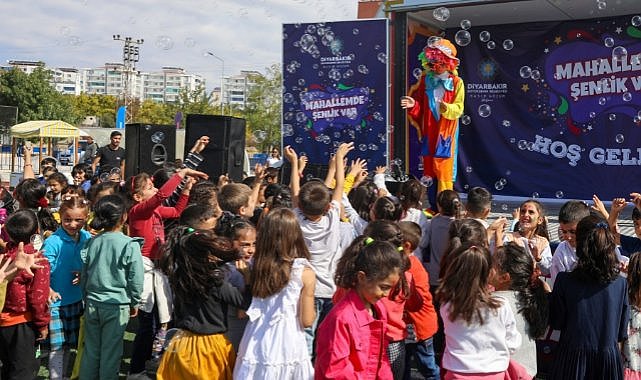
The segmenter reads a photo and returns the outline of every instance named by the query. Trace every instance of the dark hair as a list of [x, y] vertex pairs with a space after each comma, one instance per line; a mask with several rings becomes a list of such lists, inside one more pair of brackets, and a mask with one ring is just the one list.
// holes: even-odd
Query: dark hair
[[63, 188], [68, 186], [69, 185], [67, 177], [62, 173], [58, 172], [54, 173], [53, 173], [47, 178], [47, 182], [52, 180], [57, 182], [63, 186]]
[[343, 288], [355, 288], [357, 284], [357, 273], [361, 270], [369, 281], [382, 281], [395, 271], [401, 276], [402, 259], [396, 247], [385, 241], [370, 241], [367, 236], [361, 235], [354, 240], [345, 250], [342, 256], [338, 262], [334, 277], [336, 285]]
[[112, 131], [110, 134], [110, 138], [112, 138], [116, 136], [122, 136], [122, 133], [119, 131]]
[[403, 243], [409, 242], [412, 250], [416, 250], [418, 247], [421, 239], [422, 233], [421, 227], [417, 223], [409, 221], [399, 221], [398, 224], [400, 229], [403, 236]]
[[47, 179], [51, 174], [59, 172], [58, 171], [58, 169], [54, 166], [47, 166], [42, 169], [42, 174], [45, 179]]
[[594, 216], [587, 216], [578, 222], [576, 232], [576, 253], [578, 258], [578, 262], [575, 271], [582, 278], [587, 281], [592, 281], [604, 284], [611, 282], [617, 278], [619, 271], [618, 267], [619, 265], [616, 255], [616, 244], [614, 236], [610, 230], [606, 221]]
[[401, 184], [399, 192], [399, 199], [401, 203], [403, 210], [406, 211], [411, 208], [421, 209], [421, 202], [424, 196], [426, 191], [424, 186], [418, 180], [414, 179], [410, 179], [405, 182]]
[[402, 299], [407, 299], [410, 295], [410, 288], [406, 278], [403, 274], [409, 269], [411, 264], [408, 257], [402, 252], [403, 235], [401, 230], [397, 223], [387, 220], [376, 220], [369, 223], [365, 228], [362, 234], [376, 241], [386, 241], [393, 245], [397, 248], [397, 253], [401, 258], [401, 274], [398, 285], [390, 292], [389, 299], [395, 299], [397, 295], [400, 295]]
[[629, 303], [638, 309], [641, 309], [641, 252], [636, 252], [631, 255], [628, 265], [627, 280], [628, 285]]
[[84, 163], [80, 163], [75, 165], [72, 169], [71, 173], [72, 177], [74, 177], [78, 174], [83, 173], [85, 174], [85, 180], [90, 180], [93, 176], [93, 171], [91, 165]]
[[32, 210], [22, 209], [16, 211], [10, 215], [8, 217], [5, 224], [6, 231], [9, 236], [16, 244], [21, 242], [26, 244], [30, 243], [31, 236], [38, 233], [38, 220], [36, 215]]
[[193, 204], [186, 207], [181, 213], [179, 221], [180, 225], [196, 228], [203, 222], [209, 219], [214, 218], [218, 216], [216, 212], [213, 208], [208, 205], [202, 204]]
[[460, 219], [461, 215], [461, 202], [458, 193], [452, 190], [442, 190], [437, 196], [437, 205], [439, 209], [438, 211], [443, 215], [453, 217], [456, 219]]
[[309, 217], [313, 217], [322, 216], [326, 211], [331, 199], [331, 195], [329, 190], [325, 184], [319, 181], [309, 181], [302, 186], [299, 193], [298, 206], [303, 214]]
[[44, 157], [40, 162], [40, 167], [43, 167], [49, 164], [52, 164], [54, 168], [55, 167], [57, 166], [57, 161], [55, 158], [51, 157]]
[[370, 221], [370, 209], [378, 197], [378, 187], [370, 180], [364, 180], [358, 187], [352, 188], [348, 194], [348, 199], [350, 203], [359, 216], [366, 221]]
[[85, 209], [88, 213], [89, 209], [89, 203], [84, 197], [78, 196], [71, 196], [67, 195], [62, 197], [59, 212], [62, 221], [62, 214], [66, 211], [70, 209], [80, 208]]
[[218, 188], [215, 184], [209, 181], [204, 180], [198, 182], [193, 185], [190, 194], [188, 202], [190, 204], [204, 204], [211, 205], [214, 209], [219, 207], [217, 199]]
[[542, 282], [536, 275], [534, 262], [531, 255], [522, 247], [512, 241], [502, 246], [498, 247], [494, 256], [495, 262], [502, 273], [509, 273], [511, 281], [510, 289], [518, 292], [519, 313], [521, 313], [529, 325], [528, 334], [531, 338], [536, 339], [542, 336], [547, 328], [549, 307], [548, 301], [548, 297]]
[[558, 219], [559, 223], [575, 223], [579, 221], [585, 217], [590, 215], [590, 210], [589, 206], [585, 202], [575, 200], [571, 200], [564, 203], [561, 208], [559, 212]]
[[88, 195], [88, 199], [94, 204], [97, 200], [97, 195], [105, 191], [110, 191], [114, 194], [120, 194], [121, 190], [120, 184], [115, 182], [109, 181], [105, 182], [100, 182], [92, 186], [89, 191]]
[[230, 183], [220, 188], [218, 195], [218, 202], [221, 209], [235, 214], [239, 214], [240, 208], [248, 205], [252, 191], [250, 187], [244, 184]]
[[473, 187], [468, 191], [467, 196], [467, 200], [465, 206], [466, 210], [474, 216], [480, 215], [487, 210], [491, 208], [492, 199], [492, 195], [486, 188], [480, 187]]
[[436, 296], [441, 304], [449, 303], [449, 318], [452, 322], [459, 318], [470, 324], [476, 319], [480, 324], [484, 324], [482, 308], [496, 309], [501, 306], [501, 302], [492, 296], [488, 288], [488, 283], [491, 266], [491, 256], [488, 248], [471, 243], [467, 243], [452, 252], [450, 262], [445, 271], [445, 275], [440, 280], [440, 284], [436, 292]]
[[238, 231], [247, 228], [256, 228], [251, 222], [244, 218], [228, 212], [223, 212], [222, 216], [219, 219], [215, 231], [217, 235], [227, 237], [233, 240], [238, 238]]
[[451, 259], [450, 257], [452, 253], [466, 243], [470, 243], [488, 248], [489, 247], [486, 230], [482, 223], [475, 219], [466, 218], [452, 221], [449, 226], [448, 233], [448, 245], [441, 259], [439, 274], [439, 279], [444, 276], [448, 264]]
[[[544, 207], [540, 202], [535, 199], [528, 199], [519, 205], [519, 210], [524, 206], [529, 203], [534, 205], [538, 212], [539, 216], [542, 220], [542, 223], [538, 224], [534, 232], [537, 235], [544, 237], [549, 241], [550, 239], [548, 231], [547, 220], [545, 213]], [[515, 226], [515, 231], [519, 231], [520, 227], [519, 222]]]
[[251, 292], [254, 297], [266, 298], [281, 291], [289, 282], [292, 264], [295, 258], [310, 258], [310, 254], [306, 244], [297, 218], [293, 211], [285, 208], [278, 208], [268, 213], [262, 220], [257, 233], [256, 250], [254, 257], [254, 264], [252, 268], [252, 275]]
[[388, 197], [381, 197], [376, 200], [372, 206], [372, 211], [376, 220], [382, 220], [397, 221], [401, 218], [403, 210], [400, 203], [396, 198]]
[[[230, 239], [217, 236], [211, 230], [198, 230], [185, 226], [179, 226], [170, 232], [165, 243], [161, 248], [163, 253], [161, 261], [161, 267], [168, 275], [175, 299], [188, 303], [196, 301], [189, 301], [199, 297], [208, 298], [212, 287], [220, 287], [225, 280], [225, 274], [224, 267], [225, 263], [236, 260], [239, 256]], [[182, 302], [176, 302], [176, 307], [181, 307]]]
[[113, 230], [121, 221], [127, 211], [125, 199], [119, 195], [113, 194], [115, 195], [108, 195], [101, 198], [94, 206], [94, 217], [90, 224], [90, 227], [95, 230], [103, 230], [101, 229]]
[[142, 192], [147, 184], [147, 181], [151, 179], [150, 175], [144, 172], [141, 172], [136, 175], [131, 177], [125, 182], [125, 186], [126, 192], [130, 201], [133, 201], [133, 196]]
[[18, 201], [21, 207], [31, 209], [36, 213], [40, 229], [40, 233], [44, 234], [47, 231], [56, 231], [58, 224], [48, 208], [40, 206], [41, 199], [46, 197], [46, 186], [42, 184], [36, 179], [32, 178], [22, 180], [17, 186], [14, 193], [15, 197]]
[[152, 175], [152, 181], [155, 187], [159, 189], [175, 174], [178, 169], [175, 164], [171, 163], [165, 163], [162, 168], [156, 170]]
[[631, 218], [633, 221], [641, 219], [641, 210], [638, 209], [640, 208], [634, 207], [632, 211]]
[[271, 209], [275, 208], [280, 207], [292, 208], [292, 201], [290, 189], [288, 187], [276, 184], [269, 184], [265, 190], [265, 196], [266, 200], [265, 204], [266, 208]]

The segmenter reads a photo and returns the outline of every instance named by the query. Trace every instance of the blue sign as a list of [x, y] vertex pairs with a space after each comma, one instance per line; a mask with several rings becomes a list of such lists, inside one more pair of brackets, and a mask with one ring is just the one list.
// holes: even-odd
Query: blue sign
[[386, 165], [388, 148], [387, 121], [388, 98], [387, 47], [387, 19], [301, 24], [285, 24], [283, 35], [284, 46], [283, 57], [283, 97], [282, 124], [283, 146], [290, 145], [300, 154], [306, 155], [312, 164], [327, 164], [330, 156], [342, 142], [354, 142], [355, 148], [350, 157], [368, 159], [369, 168]]
[[125, 128], [126, 120], [126, 106], [122, 106], [117, 110], [116, 119], [116, 128], [119, 129], [123, 129]]

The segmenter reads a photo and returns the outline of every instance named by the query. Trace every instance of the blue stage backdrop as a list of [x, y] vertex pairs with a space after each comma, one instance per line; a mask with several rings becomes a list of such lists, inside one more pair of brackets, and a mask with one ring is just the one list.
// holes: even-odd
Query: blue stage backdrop
[[[466, 85], [465, 112], [460, 121], [460, 150], [456, 188], [465, 192], [470, 186], [485, 186], [495, 194], [533, 197], [590, 199], [594, 193], [607, 200], [641, 190], [639, 177], [641, 161], [641, 44], [641, 16], [588, 20], [559, 23], [537, 23], [470, 28], [470, 45], [459, 46], [460, 74]], [[449, 29], [446, 34], [453, 41], [465, 33]]]
[[283, 146], [290, 145], [300, 154], [306, 155], [312, 164], [326, 164], [341, 142], [354, 142], [356, 148], [349, 157], [367, 158], [370, 170], [379, 165], [387, 165], [387, 116], [388, 78], [387, 19], [301, 24], [283, 24], [283, 95], [282, 126]]

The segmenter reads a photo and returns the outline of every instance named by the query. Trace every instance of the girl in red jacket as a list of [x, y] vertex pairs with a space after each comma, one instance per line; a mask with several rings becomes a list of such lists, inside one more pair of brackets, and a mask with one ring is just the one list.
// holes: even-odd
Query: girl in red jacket
[[130, 373], [135, 374], [145, 371], [145, 362], [151, 358], [155, 335], [158, 347], [164, 342], [167, 325], [171, 318], [172, 308], [171, 292], [167, 278], [157, 267], [160, 249], [165, 240], [163, 219], [178, 218], [187, 204], [192, 183], [188, 180], [174, 208], [163, 206], [163, 201], [171, 196], [173, 192], [187, 175], [192, 178], [206, 178], [207, 174], [186, 168], [177, 171], [159, 190], [154, 186], [152, 177], [145, 172], [132, 177], [127, 181], [126, 186], [133, 204], [128, 213], [129, 237], [144, 237], [144, 244], [141, 250], [145, 272], [144, 279], [144, 287], [139, 314], [139, 326], [134, 342], [134, 346], [130, 369]]
[[334, 306], [319, 327], [316, 338], [316, 346], [315, 379], [393, 379], [386, 350], [388, 342], [385, 336], [387, 325], [387, 311], [380, 301], [383, 297], [387, 297], [400, 278], [402, 263], [397, 247], [387, 242], [377, 241], [369, 237], [361, 236], [348, 247], [338, 263], [335, 276], [337, 286], [351, 290]]

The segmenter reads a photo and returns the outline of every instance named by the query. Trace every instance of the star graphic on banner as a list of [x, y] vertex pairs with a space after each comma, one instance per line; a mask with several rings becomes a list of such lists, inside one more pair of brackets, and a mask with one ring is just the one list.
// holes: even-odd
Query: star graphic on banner
[[544, 53], [547, 53], [545, 54], [549, 53], [549, 49], [547, 48], [545, 48], [544, 51]]
[[524, 84], [521, 86], [521, 90], [524, 92], [527, 92], [529, 90], [529, 86], [528, 84]]
[[588, 130], [592, 130], [592, 126], [591, 125], [587, 127]]
[[556, 36], [554, 40], [554, 43], [558, 45], [560, 44], [562, 40], [560, 36]]
[[622, 29], [621, 27], [617, 27], [615, 30], [615, 31], [617, 34], [621, 34], [622, 33]]

